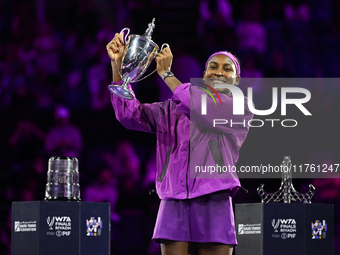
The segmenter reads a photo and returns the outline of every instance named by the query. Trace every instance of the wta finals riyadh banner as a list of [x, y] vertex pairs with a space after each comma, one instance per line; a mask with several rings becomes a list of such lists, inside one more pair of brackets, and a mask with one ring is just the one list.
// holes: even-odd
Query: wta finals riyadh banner
[[241, 178], [281, 178], [282, 172], [288, 170], [280, 165], [284, 156], [290, 156], [292, 160], [291, 171], [294, 178], [340, 178], [340, 172], [340, 137], [338, 133], [340, 121], [340, 102], [338, 98], [340, 92], [339, 79], [331, 78], [258, 78], [254, 79], [242, 78], [236, 87], [235, 81], [194, 78], [191, 80], [190, 97], [190, 154], [190, 178], [233, 178], [237, 176]]

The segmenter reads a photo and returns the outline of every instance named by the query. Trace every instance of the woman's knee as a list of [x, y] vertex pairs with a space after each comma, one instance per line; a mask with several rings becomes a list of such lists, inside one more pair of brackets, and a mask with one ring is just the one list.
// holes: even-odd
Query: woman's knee
[[234, 246], [220, 243], [199, 243], [198, 246], [198, 254], [201, 255], [232, 255], [233, 251], [233, 247]]
[[175, 241], [162, 239], [160, 242], [161, 247], [161, 251], [162, 255], [188, 255], [188, 247], [189, 243], [187, 242], [179, 241]]

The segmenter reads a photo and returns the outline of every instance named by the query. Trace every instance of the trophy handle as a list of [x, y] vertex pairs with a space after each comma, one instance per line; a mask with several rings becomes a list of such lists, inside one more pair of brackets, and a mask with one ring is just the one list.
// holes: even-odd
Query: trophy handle
[[[136, 82], [143, 80], [151, 75], [157, 71], [157, 69], [156, 69], [149, 74], [138, 80], [133, 81]], [[165, 43], [163, 45], [162, 43], [161, 50], [161, 52], [164, 48], [162, 47], [166, 46], [170, 48], [169, 44]]]
[[[120, 35], [123, 31], [127, 30], [128, 31], [124, 38], [123, 37], [124, 45], [125, 46], [127, 39], [128, 34], [129, 36], [130, 30], [129, 28], [123, 28], [120, 33]], [[116, 60], [116, 56], [115, 58], [115, 62], [117, 70], [121, 78], [123, 79], [122, 73], [119, 71], [118, 65]]]
[[165, 43], [163, 43], [161, 47], [161, 52], [164, 48], [162, 47], [166, 46], [170, 48], [169, 44]]
[[128, 28], [123, 28], [120, 33], [121, 33], [125, 30], [127, 30], [128, 31], [124, 38], [123, 37], [124, 41], [124, 44], [126, 44], [127, 38], [130, 32], [130, 29]]

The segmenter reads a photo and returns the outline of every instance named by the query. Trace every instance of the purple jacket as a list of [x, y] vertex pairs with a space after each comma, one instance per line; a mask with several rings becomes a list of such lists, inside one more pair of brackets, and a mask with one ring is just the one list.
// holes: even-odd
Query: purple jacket
[[[244, 141], [249, 130], [247, 123], [252, 119], [252, 115], [245, 103], [245, 116], [232, 116], [232, 97], [224, 94], [220, 94], [222, 105], [216, 105], [211, 98], [207, 98], [208, 115], [201, 116], [201, 95], [206, 92], [185, 82], [175, 89], [172, 99], [162, 102], [147, 104], [141, 104], [137, 99], [126, 100], [111, 94], [111, 100], [117, 119], [128, 129], [154, 133], [157, 138], [157, 160], [156, 189], [160, 199], [189, 199], [221, 190], [230, 189], [233, 196], [239, 188], [240, 183], [236, 172], [227, 171], [223, 172], [203, 172], [204, 166], [235, 166], [239, 156], [239, 150]], [[221, 118], [241, 123], [244, 120], [246, 125], [237, 124], [232, 127], [228, 125], [217, 125], [213, 128], [213, 119]], [[115, 84], [123, 84], [119, 82]]]

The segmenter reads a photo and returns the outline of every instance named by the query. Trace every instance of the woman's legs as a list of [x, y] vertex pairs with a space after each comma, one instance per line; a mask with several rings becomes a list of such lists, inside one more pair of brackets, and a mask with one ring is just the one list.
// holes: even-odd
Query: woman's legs
[[[233, 251], [233, 246], [220, 243], [192, 243], [190, 244], [195, 244], [198, 249], [198, 255], [232, 255]], [[160, 241], [161, 247], [161, 254], [164, 255], [190, 255], [189, 251], [189, 242], [166, 240], [164, 239]]]
[[164, 240], [164, 239], [160, 241], [161, 249], [161, 254], [164, 255], [188, 255], [188, 248], [189, 244], [188, 242], [178, 241]]
[[233, 251], [233, 246], [220, 243], [197, 243], [198, 247], [198, 255], [232, 255]]

